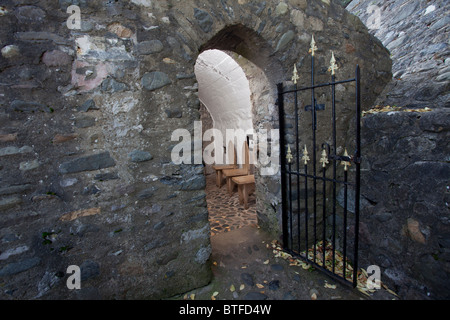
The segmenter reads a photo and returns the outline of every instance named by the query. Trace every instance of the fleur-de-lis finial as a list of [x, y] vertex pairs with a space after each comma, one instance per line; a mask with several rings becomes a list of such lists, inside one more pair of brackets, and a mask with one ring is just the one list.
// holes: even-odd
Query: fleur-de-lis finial
[[288, 150], [287, 153], [286, 158], [289, 164], [292, 163], [293, 158], [290, 146], [288, 146]]
[[308, 153], [306, 145], [305, 146], [303, 154], [302, 161], [304, 161], [304, 164], [307, 165], [308, 163], [308, 161], [310, 161], [309, 153]]
[[294, 66], [294, 70], [292, 80], [295, 83], [293, 84], [297, 84], [297, 81], [301, 78], [298, 76], [298, 72], [295, 63]]
[[332, 56], [330, 62], [330, 66], [328, 70], [328, 71], [332, 73], [332, 75], [335, 75], [335, 71], [339, 69], [336, 63], [336, 58], [335, 60], [334, 52], [332, 52]]
[[[344, 170], [347, 171], [348, 171], [348, 167], [352, 166], [350, 165], [352, 164], [348, 161], [342, 161], [341, 164], [342, 165], [344, 166]], [[347, 149], [345, 149], [344, 156], [345, 157], [349, 157], [349, 155], [347, 151]]]
[[322, 156], [320, 160], [320, 163], [322, 163], [322, 166], [324, 169], [329, 162], [327, 153], [325, 149], [323, 149]]
[[310, 52], [312, 56], [315, 56], [315, 51], [319, 50], [318, 49], [316, 45], [316, 43], [314, 37], [315, 36], [312, 36], [311, 45], [311, 49], [310, 47], [309, 54]]

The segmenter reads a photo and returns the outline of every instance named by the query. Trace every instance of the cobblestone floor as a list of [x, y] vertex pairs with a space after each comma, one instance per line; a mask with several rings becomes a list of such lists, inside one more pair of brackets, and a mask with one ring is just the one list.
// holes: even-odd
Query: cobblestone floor
[[257, 222], [255, 203], [256, 204], [254, 193], [249, 196], [249, 208], [245, 211], [244, 206], [239, 203], [239, 198], [236, 186], [232, 196], [228, 194], [226, 185], [224, 185], [219, 189], [216, 185], [215, 174], [210, 174], [206, 176], [207, 184], [206, 190], [210, 224], [211, 226], [211, 237], [219, 233], [227, 232], [251, 225], [256, 226]]

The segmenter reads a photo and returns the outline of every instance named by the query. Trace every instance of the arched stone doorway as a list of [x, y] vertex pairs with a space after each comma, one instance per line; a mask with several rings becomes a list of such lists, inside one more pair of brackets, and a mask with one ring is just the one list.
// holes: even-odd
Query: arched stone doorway
[[[257, 225], [254, 191], [247, 199], [250, 203], [247, 207], [240, 203], [238, 193], [229, 194], [225, 181], [219, 175], [223, 172], [216, 172], [216, 165], [237, 159], [237, 155], [229, 151], [232, 146], [231, 140], [227, 142], [227, 130], [240, 130], [245, 133], [253, 132], [252, 108], [250, 98], [251, 94], [247, 77], [243, 70], [234, 59], [240, 59], [238, 55], [218, 50], [207, 50], [200, 54], [196, 62], [195, 71], [199, 89], [200, 108], [203, 137], [203, 148], [206, 182], [206, 197], [212, 236], [219, 233], [235, 230], [247, 225]], [[254, 169], [253, 140], [251, 140], [249, 155], [250, 167], [250, 174], [254, 174]], [[214, 162], [208, 160], [211, 146], [213, 146]], [[216, 137], [213, 132], [221, 132]], [[240, 140], [245, 140], [243, 136]]]

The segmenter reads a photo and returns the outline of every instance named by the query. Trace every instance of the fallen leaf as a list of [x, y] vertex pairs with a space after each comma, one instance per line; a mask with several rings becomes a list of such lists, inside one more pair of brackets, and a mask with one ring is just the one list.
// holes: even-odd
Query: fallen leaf
[[190, 297], [191, 300], [195, 300], [195, 294], [191, 294]]
[[244, 290], [245, 286], [246, 285], [242, 284], [240, 286], [240, 291]]
[[256, 286], [260, 289], [264, 288], [264, 285], [260, 284], [256, 284]]
[[220, 293], [216, 291], [217, 292], [214, 292], [212, 296], [215, 297]]
[[266, 260], [264, 263], [265, 265], [269, 264], [270, 260]]
[[232, 292], [236, 291], [235, 290], [235, 286], [233, 285], [231, 285], [230, 290]]
[[327, 288], [332, 289], [336, 289], [336, 285], [332, 285], [328, 283], [325, 283], [324, 287]]
[[317, 296], [316, 293], [314, 293], [311, 295], [311, 299], [313, 300], [317, 300]]

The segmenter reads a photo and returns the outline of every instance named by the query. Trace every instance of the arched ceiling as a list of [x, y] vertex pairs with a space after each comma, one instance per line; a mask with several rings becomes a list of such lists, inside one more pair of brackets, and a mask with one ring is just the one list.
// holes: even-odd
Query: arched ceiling
[[199, 98], [209, 111], [214, 122], [214, 128], [221, 130], [224, 135], [227, 129], [240, 129], [247, 130], [252, 128], [252, 118], [249, 83], [243, 70], [235, 60], [223, 51], [217, 50], [206, 50], [198, 58], [195, 68], [195, 72], [199, 86]]

